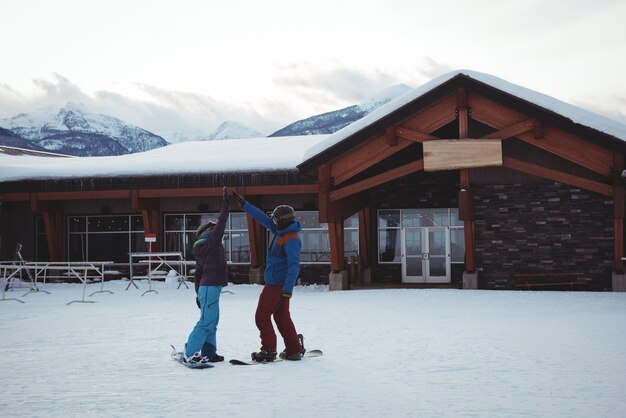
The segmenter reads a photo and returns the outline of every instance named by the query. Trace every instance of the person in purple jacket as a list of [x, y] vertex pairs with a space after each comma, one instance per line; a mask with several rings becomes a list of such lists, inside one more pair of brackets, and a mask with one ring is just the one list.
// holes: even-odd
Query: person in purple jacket
[[223, 190], [223, 204], [217, 222], [210, 221], [201, 225], [196, 232], [197, 240], [193, 246], [192, 252], [196, 259], [195, 279], [196, 303], [200, 309], [200, 318], [188, 338], [185, 348], [185, 362], [220, 362], [224, 360], [223, 356], [217, 354], [216, 332], [219, 319], [219, 301], [222, 288], [228, 284], [227, 266], [225, 250], [222, 244], [222, 240], [229, 215], [229, 204], [226, 186]]
[[303, 336], [297, 332], [290, 315], [290, 301], [300, 269], [300, 255], [302, 245], [298, 235], [302, 228], [301, 223], [295, 220], [295, 211], [291, 206], [285, 205], [277, 206], [270, 217], [261, 210], [245, 200], [234, 191], [233, 196], [241, 205], [243, 210], [249, 214], [264, 227], [274, 234], [266, 256], [266, 265], [264, 275], [265, 285], [260, 295], [255, 316], [255, 321], [261, 337], [261, 350], [251, 354], [252, 360], [260, 362], [268, 362], [276, 359], [277, 338], [272, 322], [273, 318], [284, 341], [286, 349], [279, 356], [287, 360], [300, 360], [305, 351], [303, 347]]

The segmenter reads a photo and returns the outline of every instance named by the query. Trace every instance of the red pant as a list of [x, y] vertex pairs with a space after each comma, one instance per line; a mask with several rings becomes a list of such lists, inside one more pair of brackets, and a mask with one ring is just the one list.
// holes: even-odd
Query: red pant
[[299, 339], [289, 311], [290, 299], [281, 299], [282, 289], [282, 285], [265, 285], [260, 295], [255, 317], [256, 325], [260, 332], [262, 350], [273, 351], [277, 351], [277, 339], [271, 319], [272, 316], [284, 341], [287, 354], [300, 353], [301, 347]]

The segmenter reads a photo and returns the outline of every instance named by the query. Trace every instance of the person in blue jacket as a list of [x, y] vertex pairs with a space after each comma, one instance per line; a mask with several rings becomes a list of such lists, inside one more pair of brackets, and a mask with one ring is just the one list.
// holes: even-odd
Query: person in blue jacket
[[277, 338], [272, 322], [273, 318], [284, 341], [285, 349], [279, 357], [289, 360], [300, 360], [305, 351], [302, 345], [302, 336], [297, 332], [290, 315], [290, 301], [300, 268], [300, 254], [302, 245], [298, 235], [302, 228], [300, 222], [295, 220], [295, 211], [291, 206], [285, 205], [277, 206], [270, 217], [261, 210], [245, 200], [234, 191], [233, 196], [241, 204], [242, 208], [264, 227], [274, 234], [266, 256], [266, 266], [264, 274], [265, 285], [260, 295], [255, 316], [256, 325], [260, 332], [261, 344], [260, 351], [252, 353], [252, 359], [261, 362], [276, 360]]
[[196, 259], [195, 277], [196, 303], [200, 310], [200, 318], [188, 338], [185, 348], [185, 360], [189, 362], [220, 362], [224, 360], [223, 356], [217, 354], [216, 336], [219, 319], [219, 301], [222, 288], [228, 284], [227, 265], [225, 250], [222, 244], [222, 240], [229, 215], [229, 204], [226, 186], [223, 190], [223, 201], [217, 222], [210, 221], [201, 225], [196, 232], [197, 240], [193, 246], [192, 252]]

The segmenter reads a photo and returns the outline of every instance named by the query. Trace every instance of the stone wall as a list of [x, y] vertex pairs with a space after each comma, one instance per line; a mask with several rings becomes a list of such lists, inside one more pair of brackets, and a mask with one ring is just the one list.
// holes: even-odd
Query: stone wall
[[479, 288], [488, 289], [515, 289], [515, 274], [562, 273], [581, 273], [588, 283], [582, 287], [591, 290], [610, 290], [614, 251], [613, 224], [613, 199], [558, 183], [541, 184], [477, 185], [475, 192], [476, 265], [478, 270]]

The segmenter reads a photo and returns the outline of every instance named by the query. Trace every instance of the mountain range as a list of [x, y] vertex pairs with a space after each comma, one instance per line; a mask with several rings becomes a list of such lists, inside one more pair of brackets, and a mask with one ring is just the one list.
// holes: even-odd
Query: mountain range
[[[10, 146], [77, 156], [94, 156], [119, 155], [145, 151], [170, 144], [160, 136], [111, 116], [89, 112], [83, 105], [69, 103], [57, 112], [41, 111], [22, 113], [10, 118], [0, 119], [0, 145]], [[292, 123], [268, 136], [294, 136], [332, 133], [365, 116], [377, 108], [410, 90], [407, 85], [397, 85], [383, 91], [365, 103], [314, 116]], [[179, 142], [183, 140], [216, 140], [260, 137], [264, 135], [236, 121], [225, 121], [212, 134], [194, 137], [176, 138], [170, 142]]]

